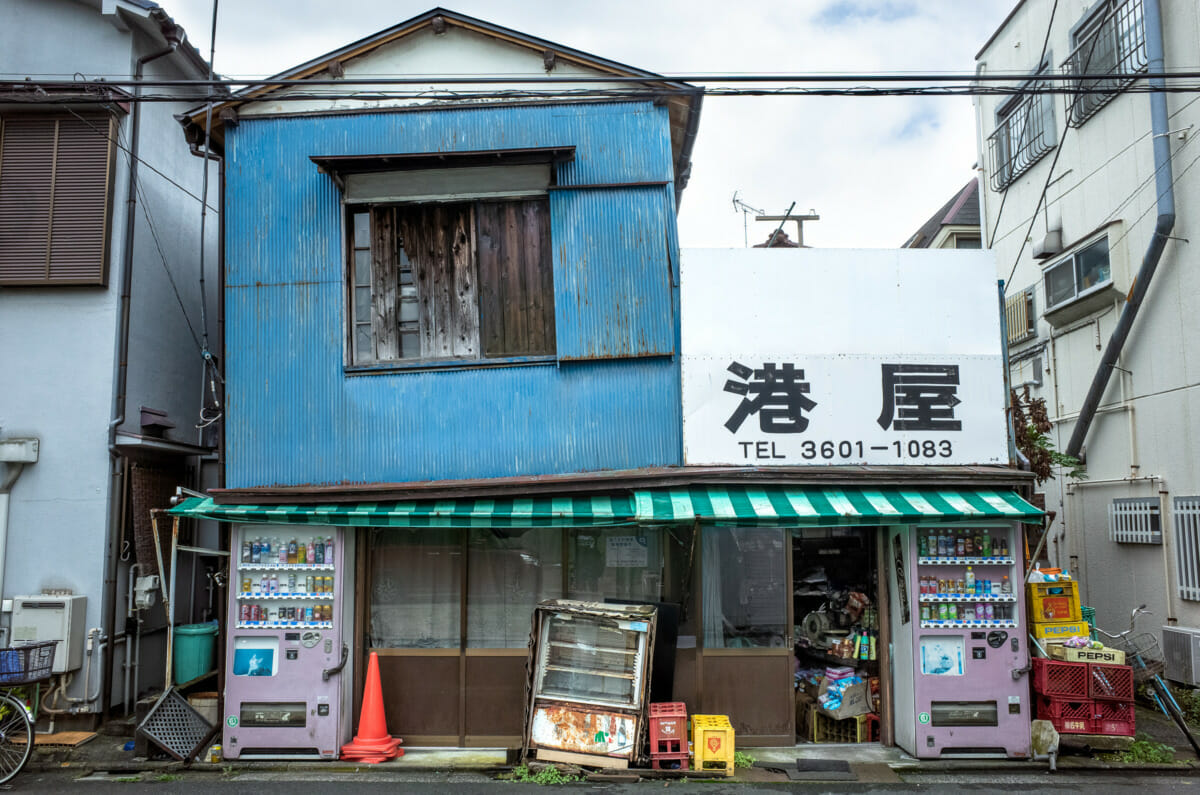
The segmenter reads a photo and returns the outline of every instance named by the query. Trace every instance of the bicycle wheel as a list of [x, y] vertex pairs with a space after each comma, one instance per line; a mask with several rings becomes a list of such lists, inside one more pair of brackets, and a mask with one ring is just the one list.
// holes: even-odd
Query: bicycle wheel
[[32, 752], [34, 741], [34, 727], [23, 703], [9, 693], [0, 694], [0, 784], [5, 784], [18, 774], [27, 762]]

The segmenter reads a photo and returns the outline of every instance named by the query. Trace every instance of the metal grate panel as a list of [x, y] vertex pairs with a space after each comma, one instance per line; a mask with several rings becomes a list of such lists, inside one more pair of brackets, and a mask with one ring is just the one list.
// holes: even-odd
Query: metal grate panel
[[1109, 524], [1110, 540], [1121, 543], [1162, 544], [1162, 537], [1159, 516], [1159, 500], [1155, 498], [1127, 498], [1113, 500], [1109, 507]]
[[1033, 288], [1028, 288], [1006, 299], [1005, 308], [1007, 327], [1007, 339], [1010, 344], [1020, 342], [1034, 335], [1036, 331], [1034, 308], [1034, 293]]
[[994, 191], [1002, 190], [1027, 171], [1055, 146], [1053, 107], [1047, 95], [1033, 94], [1013, 100], [999, 111], [996, 130], [987, 138], [991, 165], [990, 184]]
[[195, 757], [215, 734], [217, 730], [198, 713], [178, 691], [170, 689], [150, 711], [138, 729], [150, 739], [178, 760], [187, 761]]
[[1174, 501], [1172, 518], [1176, 541], [1177, 578], [1180, 597], [1186, 600], [1200, 601], [1200, 497], [1177, 497]]
[[1145, 40], [1142, 0], [1105, 0], [1075, 34], [1076, 46], [1063, 64], [1064, 72], [1080, 75], [1110, 75], [1106, 77], [1075, 81], [1069, 84], [1074, 93], [1068, 96], [1067, 115], [1069, 126], [1079, 127], [1111, 100], [1115, 95], [1133, 82], [1136, 74], [1146, 70], [1148, 63]]

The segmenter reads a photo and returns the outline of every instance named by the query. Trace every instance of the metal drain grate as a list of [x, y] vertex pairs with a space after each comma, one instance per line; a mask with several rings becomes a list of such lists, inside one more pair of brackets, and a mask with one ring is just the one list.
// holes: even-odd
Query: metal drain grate
[[188, 702], [177, 690], [169, 689], [146, 716], [138, 730], [178, 760], [188, 761], [195, 757], [215, 734], [217, 729], [209, 724]]

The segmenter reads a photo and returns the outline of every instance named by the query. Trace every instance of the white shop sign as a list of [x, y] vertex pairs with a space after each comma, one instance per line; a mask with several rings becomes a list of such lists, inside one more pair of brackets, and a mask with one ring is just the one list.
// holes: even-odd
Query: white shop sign
[[998, 300], [992, 252], [905, 250], [739, 250], [684, 250], [681, 267], [683, 404], [685, 463], [693, 465], [944, 465], [1008, 463]]

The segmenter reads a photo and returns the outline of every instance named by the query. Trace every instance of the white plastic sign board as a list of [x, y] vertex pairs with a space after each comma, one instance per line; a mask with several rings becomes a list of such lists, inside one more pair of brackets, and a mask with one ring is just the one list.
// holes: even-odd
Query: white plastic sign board
[[711, 250], [683, 250], [681, 264], [683, 427], [686, 465], [933, 465], [1002, 464], [1008, 462], [998, 294], [991, 251], [751, 249]]

